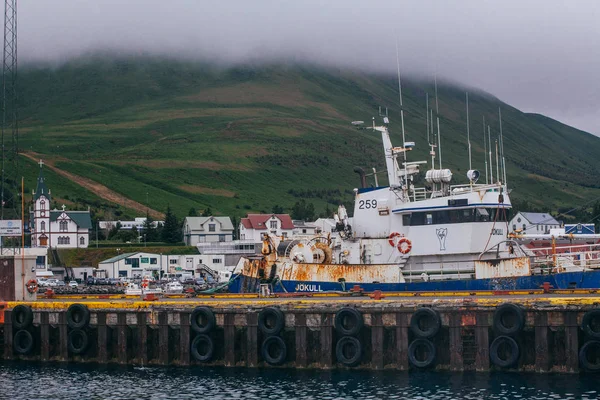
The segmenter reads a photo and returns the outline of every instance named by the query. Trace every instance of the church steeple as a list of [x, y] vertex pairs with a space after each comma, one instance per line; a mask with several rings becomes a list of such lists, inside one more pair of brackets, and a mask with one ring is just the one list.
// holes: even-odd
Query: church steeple
[[38, 176], [36, 189], [34, 193], [34, 201], [39, 199], [42, 195], [48, 199], [49, 202], [50, 200], [50, 192], [47, 187], [45, 183], [45, 180], [43, 174], [43, 168], [42, 168], [44, 164], [42, 160], [40, 159], [39, 163], [40, 167], [39, 176]]

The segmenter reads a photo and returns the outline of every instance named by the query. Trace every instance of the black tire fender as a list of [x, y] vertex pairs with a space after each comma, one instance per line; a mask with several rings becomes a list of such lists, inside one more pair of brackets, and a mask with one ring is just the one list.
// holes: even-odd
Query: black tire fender
[[266, 335], [270, 336], [279, 334], [283, 330], [285, 323], [285, 317], [283, 313], [280, 309], [272, 307], [266, 307], [259, 312], [258, 319], [258, 326], [261, 332]]
[[191, 314], [190, 319], [191, 327], [194, 332], [201, 334], [205, 334], [211, 332], [215, 328], [216, 324], [216, 319], [214, 314], [212, 310], [208, 307], [196, 307]]
[[25, 355], [31, 352], [33, 348], [34, 344], [33, 336], [29, 331], [25, 330], [18, 330], [15, 334], [13, 338], [13, 348], [17, 354]]
[[600, 309], [596, 309], [587, 312], [584, 314], [582, 322], [582, 329], [588, 337], [595, 339], [600, 339]]
[[74, 329], [69, 332], [68, 337], [67, 346], [70, 353], [78, 355], [83, 353], [87, 350], [89, 343], [89, 339], [88, 335], [84, 330], [78, 329]]
[[81, 329], [85, 328], [89, 325], [90, 317], [90, 312], [87, 306], [83, 304], [76, 303], [69, 306], [66, 315], [67, 325], [72, 329]]
[[349, 367], [353, 367], [359, 364], [362, 358], [363, 351], [362, 350], [362, 344], [358, 338], [351, 336], [344, 336], [337, 342], [335, 352], [336, 350], [336, 357], [337, 361], [344, 365]]
[[335, 316], [334, 323], [335, 330], [342, 336], [356, 336], [362, 329], [364, 324], [364, 320], [362, 315], [359, 311], [354, 308], [350, 307], [345, 307], [338, 311]]
[[[512, 337], [508, 336], [499, 336], [495, 338], [490, 347], [489, 353], [491, 362], [495, 365], [502, 368], [507, 368], [513, 366], [518, 363], [520, 355], [520, 351], [519, 347], [517, 343]], [[510, 355], [506, 358], [504, 358], [499, 354], [501, 345], [507, 345], [510, 349]]]
[[[441, 319], [437, 311], [430, 308], [423, 307], [416, 310], [411, 317], [410, 328], [414, 335], [419, 338], [426, 338], [428, 339], [434, 337], [439, 332], [441, 325]], [[426, 326], [424, 328], [423, 326], [424, 321]]]
[[[408, 348], [408, 355], [409, 361], [414, 367], [421, 368], [426, 368], [430, 367], [434, 364], [436, 357], [436, 349], [434, 344], [429, 340], [424, 338], [420, 338], [411, 342]], [[428, 351], [427, 357], [423, 360], [417, 359], [417, 352], [422, 348]]]
[[494, 313], [493, 330], [498, 334], [504, 336], [513, 336], [522, 331], [525, 323], [525, 317], [523, 309], [516, 305], [511, 303], [506, 303], [499, 306]]
[[263, 359], [269, 364], [275, 366], [281, 365], [285, 362], [287, 354], [287, 347], [285, 343], [281, 337], [277, 336], [270, 336], [262, 343], [261, 350], [261, 354]]
[[30, 306], [21, 304], [19, 304], [13, 308], [11, 316], [12, 326], [17, 330], [21, 330], [27, 328], [32, 324], [33, 320], [33, 312]]
[[210, 361], [213, 357], [214, 351], [214, 343], [211, 337], [205, 334], [198, 334], [193, 340], [191, 344], [191, 353], [194, 359], [201, 362], [206, 362]]
[[[596, 372], [600, 371], [600, 341], [594, 340], [585, 343], [581, 348], [579, 352], [579, 359], [581, 367], [588, 371], [592, 372]], [[590, 360], [589, 356], [594, 356], [594, 360]]]

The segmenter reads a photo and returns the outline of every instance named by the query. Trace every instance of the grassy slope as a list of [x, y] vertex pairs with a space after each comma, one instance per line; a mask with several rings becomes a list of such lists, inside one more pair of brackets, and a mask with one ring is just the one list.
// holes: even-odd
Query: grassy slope
[[[322, 212], [327, 202], [351, 201], [351, 189], [357, 185], [357, 177], [352, 171], [354, 166], [383, 168], [380, 137], [369, 130], [353, 130], [348, 121], [359, 119], [369, 121], [379, 105], [389, 107], [393, 143], [401, 144], [396, 82], [394, 78], [297, 66], [269, 66], [222, 69], [194, 63], [152, 58], [112, 60], [93, 58], [78, 60], [56, 69], [29, 67], [20, 72], [21, 100], [21, 148], [25, 151], [35, 151], [55, 160], [56, 166], [96, 181], [156, 210], [164, 210], [169, 203], [180, 217], [192, 207], [201, 210], [209, 206], [216, 214], [243, 216], [250, 211], [269, 211], [275, 203], [288, 208], [299, 199], [288, 193], [290, 189], [302, 193]], [[486, 94], [470, 93], [470, 106], [474, 165], [483, 171], [482, 114], [489, 121], [494, 135], [497, 131], [497, 109], [502, 105], [509, 182], [515, 198], [528, 200], [551, 209], [564, 205], [577, 205], [600, 195], [600, 168], [596, 158], [600, 151], [600, 139], [542, 116], [523, 113]], [[464, 103], [464, 90], [451, 85], [439, 85], [444, 167], [452, 168], [458, 183], [466, 181], [467, 160]], [[407, 139], [418, 143], [410, 159], [427, 159], [425, 119], [425, 92], [434, 93], [431, 84], [408, 80], [403, 83]], [[76, 199], [81, 207], [90, 202], [110, 213], [110, 207], [94, 195], [53, 174], [47, 181], [56, 197]], [[37, 173], [33, 162], [25, 162], [26, 187], [34, 186]], [[133, 211], [118, 209], [116, 214], [133, 217]]]

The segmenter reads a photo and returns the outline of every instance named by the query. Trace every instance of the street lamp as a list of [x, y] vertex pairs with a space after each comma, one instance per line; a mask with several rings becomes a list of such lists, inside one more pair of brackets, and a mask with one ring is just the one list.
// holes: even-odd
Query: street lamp
[[144, 239], [144, 247], [146, 247], [146, 234], [143, 235]]

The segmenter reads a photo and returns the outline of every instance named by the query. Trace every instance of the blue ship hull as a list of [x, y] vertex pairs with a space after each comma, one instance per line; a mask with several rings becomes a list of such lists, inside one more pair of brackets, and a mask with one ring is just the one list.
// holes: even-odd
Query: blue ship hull
[[[482, 279], [451, 280], [409, 283], [388, 283], [338, 282], [300, 281], [284, 280], [271, 285], [274, 292], [304, 293], [334, 291], [346, 291], [357, 285], [367, 292], [378, 290], [386, 292], [419, 291], [470, 291], [493, 290], [525, 290], [538, 289], [548, 282], [555, 289], [600, 289], [600, 271], [587, 271], [585, 272], [569, 272], [552, 274], [517, 277]], [[260, 282], [257, 278], [240, 275], [235, 276], [230, 282], [229, 293], [255, 293], [259, 291]]]

